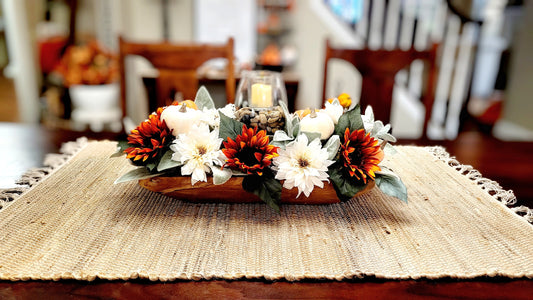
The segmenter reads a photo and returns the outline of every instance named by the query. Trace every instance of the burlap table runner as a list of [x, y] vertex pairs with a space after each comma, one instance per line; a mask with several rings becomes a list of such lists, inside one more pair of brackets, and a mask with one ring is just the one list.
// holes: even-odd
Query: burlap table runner
[[108, 158], [115, 149], [115, 142], [92, 142], [61, 167], [0, 211], [0, 280], [52, 279], [76, 279], [83, 280], [148, 278], [152, 280], [237, 278], [254, 278], [298, 280], [307, 278], [336, 279], [371, 276], [392, 279], [417, 278], [469, 278], [481, 276], [533, 277], [533, 226], [481, 189], [479, 183], [463, 175], [423, 147], [397, 147], [398, 152], [384, 163], [401, 176], [408, 189], [409, 205], [375, 190], [366, 195], [341, 204], [318, 206], [284, 205], [280, 215], [263, 204], [193, 204], [161, 196], [141, 188], [135, 182], [113, 185], [114, 180], [132, 168], [124, 158]]

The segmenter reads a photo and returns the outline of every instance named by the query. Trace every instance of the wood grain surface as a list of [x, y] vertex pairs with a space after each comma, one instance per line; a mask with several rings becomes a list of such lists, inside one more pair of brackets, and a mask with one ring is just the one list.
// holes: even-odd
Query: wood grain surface
[[[248, 203], [263, 202], [258, 196], [243, 190], [242, 185], [243, 177], [232, 177], [227, 182], [222, 185], [216, 185], [212, 184], [212, 178], [208, 177], [208, 182], [198, 182], [192, 186], [190, 176], [176, 177], [171, 177], [159, 176], [150, 178], [139, 180], [139, 185], [149, 190], [163, 194], [173, 198], [179, 199], [191, 202], [207, 202], [230, 203]], [[307, 198], [303, 193], [298, 197], [298, 189], [282, 189], [281, 203], [286, 204], [325, 204], [340, 203], [334, 188], [331, 184], [326, 182], [323, 188], [315, 187], [312, 193]], [[372, 189], [375, 185], [375, 181], [370, 181], [365, 188], [365, 189], [357, 193], [354, 197], [360, 196]]]
[[93, 282], [63, 281], [56, 282], [50, 281], [16, 282], [0, 282], [0, 299], [7, 299], [512, 299], [517, 300], [524, 299], [531, 299], [531, 293], [533, 289], [533, 280], [517, 280], [493, 279], [470, 281], [456, 281], [450, 280], [432, 281], [424, 280], [418, 281], [410, 280], [406, 281], [324, 282], [298, 282], [228, 281], [219, 280], [211, 281], [179, 281], [171, 283], [162, 283], [146, 281], [97, 281]]

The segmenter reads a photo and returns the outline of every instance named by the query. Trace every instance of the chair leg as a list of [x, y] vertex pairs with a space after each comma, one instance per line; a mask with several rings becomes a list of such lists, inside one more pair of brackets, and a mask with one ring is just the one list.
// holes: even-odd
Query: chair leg
[[381, 120], [385, 124], [390, 123], [390, 118], [392, 102], [392, 96], [394, 85], [394, 79], [383, 77], [384, 78], [372, 77], [363, 77], [362, 88], [360, 103], [362, 114], [368, 105], [372, 106], [376, 120]]

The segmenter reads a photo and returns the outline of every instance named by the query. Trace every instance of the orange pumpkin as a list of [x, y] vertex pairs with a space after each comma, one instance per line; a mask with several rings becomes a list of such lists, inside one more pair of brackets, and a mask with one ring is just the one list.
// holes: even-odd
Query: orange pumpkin
[[[304, 117], [308, 115], [312, 112], [310, 108], [307, 108], [303, 110], [299, 110], [295, 111], [295, 113], [299, 118], [300, 120], [304, 118]], [[318, 112], [319, 110], [320, 109], [315, 109], [315, 112]]]
[[184, 104], [185, 104], [185, 107], [193, 109], [198, 110], [198, 108], [194, 101], [190, 100], [183, 100], [185, 101], [177, 102], [179, 101], [175, 101], [170, 105], [174, 105], [181, 106]]

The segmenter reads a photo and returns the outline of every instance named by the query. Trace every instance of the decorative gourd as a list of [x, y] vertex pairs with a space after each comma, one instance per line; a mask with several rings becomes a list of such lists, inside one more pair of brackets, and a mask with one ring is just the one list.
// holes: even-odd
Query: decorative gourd
[[193, 124], [197, 124], [200, 122], [202, 115], [201, 111], [192, 108], [188, 108], [186, 103], [181, 104], [183, 105], [177, 106], [169, 106], [165, 108], [161, 114], [161, 119], [165, 121], [167, 126], [171, 129], [174, 136], [177, 136], [182, 133], [188, 133]]
[[195, 102], [191, 100], [185, 100], [180, 102], [179, 101], [178, 106], [180, 106], [184, 104], [185, 104], [187, 108], [189, 108], [193, 109], [198, 110], [198, 108]]
[[328, 138], [333, 134], [334, 130], [334, 125], [333, 121], [328, 114], [321, 110], [317, 112], [315, 110], [309, 114], [301, 119], [300, 124], [300, 130], [306, 132], [317, 132], [321, 134], [321, 139], [324, 140]]
[[[295, 111], [295, 113], [299, 118], [300, 120], [311, 113], [311, 109], [309, 108], [307, 108], [303, 110], [299, 110]], [[315, 112], [317, 112], [320, 110], [316, 109], [315, 108]]]

